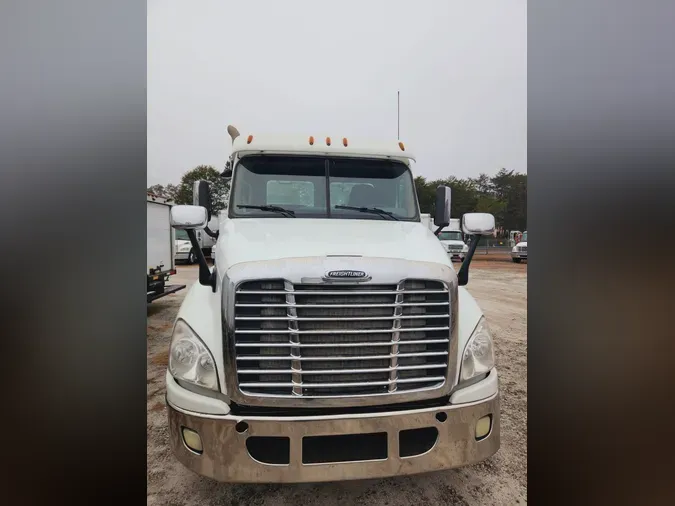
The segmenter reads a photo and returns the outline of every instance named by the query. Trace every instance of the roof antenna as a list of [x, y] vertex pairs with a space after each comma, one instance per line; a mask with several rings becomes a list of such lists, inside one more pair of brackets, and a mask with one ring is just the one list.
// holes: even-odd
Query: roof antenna
[[227, 131], [230, 136], [232, 140], [232, 143], [234, 143], [235, 139], [240, 136], [240, 134], [238, 130], [233, 126], [228, 124]]

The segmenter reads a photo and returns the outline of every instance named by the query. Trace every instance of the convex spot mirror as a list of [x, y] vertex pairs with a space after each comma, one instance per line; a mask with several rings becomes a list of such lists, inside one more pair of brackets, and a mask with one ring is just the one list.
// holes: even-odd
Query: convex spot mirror
[[468, 235], [489, 236], [494, 234], [495, 226], [495, 219], [493, 215], [488, 213], [465, 213], [462, 218], [462, 229], [464, 233]]
[[181, 205], [176, 205], [171, 208], [171, 226], [178, 229], [203, 229], [206, 225], [208, 221], [208, 214], [206, 208], [201, 206]]

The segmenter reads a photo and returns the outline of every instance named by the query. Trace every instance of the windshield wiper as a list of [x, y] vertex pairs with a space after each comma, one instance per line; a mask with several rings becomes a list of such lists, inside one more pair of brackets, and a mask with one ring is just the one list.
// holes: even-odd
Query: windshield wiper
[[290, 210], [277, 206], [271, 205], [237, 205], [238, 208], [251, 209], [256, 209], [264, 211], [274, 212], [282, 214], [287, 217], [296, 218], [294, 210]]
[[358, 207], [352, 206], [336, 205], [335, 208], [340, 209], [354, 210], [359, 212], [377, 214], [381, 216], [385, 219], [384, 216], [387, 216], [393, 220], [400, 221], [393, 213], [378, 208], [372, 207]]

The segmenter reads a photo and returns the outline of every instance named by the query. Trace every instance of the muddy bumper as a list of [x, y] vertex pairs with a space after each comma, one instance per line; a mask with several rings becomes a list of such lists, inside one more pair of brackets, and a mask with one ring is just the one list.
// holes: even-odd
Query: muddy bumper
[[205, 415], [184, 411], [168, 404], [168, 410], [171, 447], [178, 460], [195, 473], [225, 482], [312, 482], [375, 478], [410, 474], [454, 468], [479, 462], [496, 453], [500, 445], [499, 422], [499, 394], [476, 403], [383, 413], [304, 417], [253, 417]]

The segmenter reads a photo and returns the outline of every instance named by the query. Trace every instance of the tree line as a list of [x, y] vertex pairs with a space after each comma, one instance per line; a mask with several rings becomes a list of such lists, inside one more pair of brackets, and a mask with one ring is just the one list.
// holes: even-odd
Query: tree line
[[441, 185], [449, 186], [452, 190], [451, 197], [451, 216], [458, 219], [466, 212], [482, 212], [494, 214], [499, 235], [506, 235], [509, 230], [518, 230], [522, 231], [527, 229], [527, 174], [522, 174], [502, 168], [496, 175], [491, 177], [483, 173], [475, 178], [460, 179], [453, 176], [445, 179], [429, 180], [421, 176], [415, 177], [415, 184], [421, 212], [433, 215], [435, 211], [435, 200], [436, 188]]
[[221, 177], [221, 172], [209, 165], [200, 165], [190, 170], [183, 175], [179, 184], [175, 185], [170, 183], [166, 185], [156, 184], [147, 188], [147, 192], [160, 197], [173, 200], [175, 204], [182, 205], [191, 205], [193, 202], [193, 183], [199, 180], [204, 180], [210, 183], [212, 207], [214, 214], [225, 209], [229, 192], [229, 180]]
[[[445, 179], [428, 180], [422, 176], [417, 176], [414, 180], [421, 212], [434, 214], [436, 188], [442, 184], [452, 188], [451, 202], [451, 215], [458, 219], [466, 212], [484, 212], [493, 214], [501, 236], [511, 230], [527, 230], [527, 174], [521, 174], [512, 170], [502, 169], [491, 177], [486, 174], [481, 174], [475, 178], [460, 179], [453, 176]], [[178, 185], [170, 184], [164, 185], [158, 184], [148, 187], [147, 191], [161, 197], [171, 199], [177, 204], [192, 204], [193, 183], [198, 180], [205, 180], [211, 183], [213, 210], [217, 212], [225, 208], [229, 191], [229, 180], [222, 178], [219, 171], [212, 166], [201, 165], [186, 172]]]

